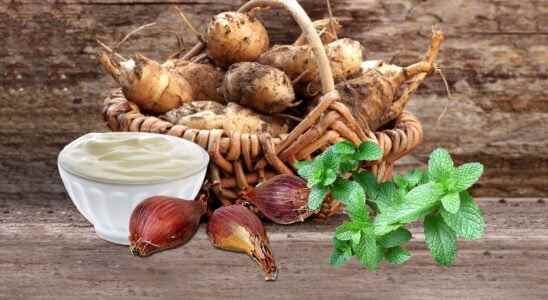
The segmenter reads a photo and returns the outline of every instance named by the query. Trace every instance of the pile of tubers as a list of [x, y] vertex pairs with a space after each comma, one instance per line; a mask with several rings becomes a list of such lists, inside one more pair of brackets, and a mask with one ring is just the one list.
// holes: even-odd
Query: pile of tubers
[[[126, 59], [109, 49], [101, 54], [100, 62], [121, 87], [126, 98], [137, 105], [144, 113], [156, 115], [175, 124], [179, 124], [198, 129], [221, 129], [243, 133], [268, 133], [275, 137], [290, 131], [296, 120], [302, 119], [319, 98], [320, 76], [313, 49], [302, 35], [291, 45], [275, 45], [271, 47], [268, 33], [261, 21], [252, 13], [224, 12], [213, 17], [207, 27], [207, 33], [203, 35], [206, 52], [199, 55], [186, 55], [181, 58], [173, 57], [162, 64], [138, 54]], [[441, 32], [435, 32], [430, 50], [425, 60], [408, 67], [402, 67], [386, 64], [380, 61], [364, 61], [364, 51], [360, 42], [347, 38], [338, 38], [343, 28], [335, 18], [326, 18], [313, 23], [323, 43], [342, 102], [350, 107], [355, 117], [365, 129], [375, 130], [397, 118], [404, 108], [407, 100], [399, 101], [400, 97], [406, 97], [403, 87], [414, 82], [419, 82], [436, 69], [435, 61], [442, 38]], [[287, 118], [288, 114], [295, 118]]]
[[[181, 57], [175, 55], [162, 64], [139, 54], [126, 58], [107, 46], [100, 56], [100, 63], [119, 85], [125, 97], [143, 112], [173, 123], [204, 130], [221, 129], [230, 132], [257, 134], [266, 133], [275, 136], [286, 134], [315, 107], [321, 96], [321, 79], [314, 51], [303, 34], [291, 44], [271, 46], [268, 32], [252, 10], [248, 13], [236, 12], [223, 12], [213, 17], [207, 26], [207, 33], [200, 36], [206, 50], [203, 54], [194, 49]], [[196, 231], [201, 218], [206, 214], [209, 218], [208, 234], [215, 247], [248, 254], [262, 267], [268, 280], [276, 279], [277, 269], [264, 228], [253, 212], [258, 212], [263, 217], [280, 224], [300, 222], [316, 213], [307, 209], [308, 187], [298, 178], [281, 175], [242, 195], [242, 203], [220, 208], [208, 214], [201, 198], [198, 206], [176, 204], [181, 199], [152, 199], [141, 205], [132, 217], [131, 250], [134, 255], [143, 256], [186, 243]], [[411, 94], [425, 78], [437, 69], [435, 62], [443, 36], [438, 30], [433, 33], [432, 43], [423, 61], [404, 68], [375, 60], [365, 61], [364, 48], [358, 41], [348, 38], [339, 38], [342, 28], [337, 19], [330, 17], [313, 22], [329, 61], [337, 91], [363, 129], [376, 130], [386, 126], [403, 112]], [[171, 219], [178, 211], [178, 217], [191, 220], [159, 224], [155, 223]], [[166, 213], [166, 216], [147, 217], [153, 213]], [[143, 231], [155, 228], [153, 233]]]

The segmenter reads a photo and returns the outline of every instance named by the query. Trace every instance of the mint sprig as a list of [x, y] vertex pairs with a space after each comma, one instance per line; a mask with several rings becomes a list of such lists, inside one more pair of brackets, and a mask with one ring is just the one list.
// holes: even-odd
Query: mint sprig
[[426, 170], [416, 169], [403, 174], [395, 175], [389, 182], [379, 183], [373, 174], [361, 168], [364, 162], [379, 160], [383, 157], [382, 149], [375, 143], [368, 141], [357, 146], [346, 141], [333, 145], [313, 160], [298, 162], [295, 166], [300, 176], [306, 179], [311, 190], [308, 203], [309, 209], [319, 209], [328, 194], [345, 205], [349, 220], [336, 228], [333, 244], [334, 248], [329, 262], [334, 266], [342, 266], [353, 256], [371, 271], [377, 270], [383, 259], [394, 264], [402, 264], [409, 260], [411, 255], [404, 245], [412, 239], [412, 234], [404, 227], [413, 222], [423, 221], [426, 243], [437, 263], [444, 266], [451, 266], [454, 262], [457, 250], [457, 237], [468, 239], [477, 239], [482, 237], [485, 231], [485, 223], [482, 212], [467, 190], [480, 178], [483, 172], [483, 166], [478, 163], [469, 163], [456, 167], [448, 151], [440, 148], [431, 153]]

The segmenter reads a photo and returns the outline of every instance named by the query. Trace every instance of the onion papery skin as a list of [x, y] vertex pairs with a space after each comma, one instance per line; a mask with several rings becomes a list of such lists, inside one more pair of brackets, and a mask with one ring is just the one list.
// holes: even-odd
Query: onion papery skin
[[209, 220], [207, 227], [207, 234], [212, 244], [217, 248], [235, 252], [244, 253], [251, 257], [262, 269], [265, 275], [265, 280], [270, 281], [276, 280], [278, 271], [276, 263], [271, 250], [270, 244], [263, 225], [258, 217], [247, 208], [236, 203], [235, 205], [225, 206], [214, 211]]
[[190, 201], [171, 197], [161, 196], [155, 196], [146, 199], [135, 208], [130, 218], [130, 234], [129, 238], [130, 242], [130, 252], [136, 256], [147, 256], [160, 251], [180, 246], [188, 242], [196, 232], [199, 227], [201, 217], [206, 212], [207, 201], [205, 197], [201, 197], [195, 201]]
[[302, 222], [307, 218], [318, 212], [317, 210], [310, 210], [308, 207], [308, 198], [310, 190], [307, 186], [305, 181], [296, 176], [288, 175], [277, 175], [262, 184], [256, 188], [247, 192], [243, 195], [243, 199], [253, 205], [268, 219], [275, 223], [284, 225], [291, 224], [298, 222]]

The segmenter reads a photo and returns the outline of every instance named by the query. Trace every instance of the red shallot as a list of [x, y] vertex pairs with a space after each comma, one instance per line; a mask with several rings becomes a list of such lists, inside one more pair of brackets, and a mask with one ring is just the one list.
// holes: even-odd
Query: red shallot
[[266, 232], [259, 218], [247, 208], [237, 204], [218, 208], [212, 215], [207, 226], [207, 233], [212, 244], [216, 247], [225, 250], [244, 253], [249, 256], [260, 265], [265, 274], [265, 280], [269, 281], [276, 280], [277, 274], [277, 267], [274, 259]]
[[310, 210], [308, 207], [308, 197], [310, 190], [304, 180], [296, 176], [288, 175], [278, 175], [268, 180], [254, 189], [249, 191], [242, 196], [244, 200], [254, 205], [265, 217], [274, 222], [280, 224], [290, 224], [298, 222], [303, 222], [305, 219], [318, 212], [317, 210]]
[[130, 253], [136, 256], [148, 256], [156, 252], [177, 247], [184, 244], [190, 240], [199, 227], [201, 216], [206, 212], [207, 200], [203, 195], [195, 201], [190, 201], [172, 197], [160, 196], [150, 197], [139, 204], [134, 210], [131, 216], [129, 228], [130, 230]]

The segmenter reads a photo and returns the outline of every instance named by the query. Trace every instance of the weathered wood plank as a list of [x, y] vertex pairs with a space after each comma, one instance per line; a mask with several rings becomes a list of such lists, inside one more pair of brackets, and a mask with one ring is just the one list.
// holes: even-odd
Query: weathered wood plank
[[[460, 160], [479, 160], [488, 166], [487, 171], [475, 193], [483, 195], [548, 195], [548, 165], [548, 102], [546, 62], [548, 58], [548, 6], [545, 1], [509, 1], [487, 0], [482, 1], [354, 0], [331, 0], [336, 16], [341, 18], [346, 29], [345, 34], [361, 41], [365, 47], [368, 58], [379, 58], [405, 64], [415, 61], [423, 54], [431, 27], [438, 26], [448, 34], [441, 56], [441, 64], [454, 96], [444, 117], [438, 124], [437, 119], [448, 99], [440, 77], [430, 79], [411, 103], [411, 109], [424, 120], [425, 142], [412, 156], [425, 162], [425, 155], [436, 146], [448, 147]], [[47, 1], [26, 0], [22, 1], [4, 1], [0, 8], [0, 37], [3, 42], [0, 52], [0, 173], [8, 175], [0, 177], [0, 192], [10, 198], [34, 200], [43, 199], [62, 199], [63, 193], [55, 168], [55, 157], [60, 148], [74, 138], [86, 132], [106, 130], [100, 118], [102, 99], [113, 84], [96, 63], [96, 37], [111, 44], [133, 28], [146, 23], [157, 22], [158, 26], [135, 35], [124, 47], [123, 53], [141, 52], [156, 59], [162, 59], [175, 50], [175, 40], [169, 29], [184, 34], [186, 45], [191, 45], [194, 40], [183, 28], [179, 19], [170, 7], [174, 2], [181, 5], [194, 23], [203, 26], [213, 14], [239, 6], [244, 0], [218, 1], [85, 0]], [[261, 13], [275, 42], [286, 42], [298, 35], [298, 29], [286, 14], [278, 11]], [[302, 0], [303, 5], [313, 18], [325, 17], [324, 1]]]
[[[463, 298], [474, 299], [545, 299], [548, 295], [548, 287], [545, 283], [548, 266], [548, 206], [545, 202], [531, 199], [481, 199], [480, 203], [488, 219], [488, 230], [485, 238], [478, 241], [459, 242], [459, 254], [456, 265], [449, 269], [436, 266], [425, 248], [423, 235], [413, 228], [415, 239], [410, 245], [414, 256], [408, 264], [399, 267], [385, 265], [376, 273], [369, 273], [355, 262], [338, 269], [330, 268], [327, 263], [333, 229], [340, 219], [332, 219], [328, 222], [309, 222], [296, 226], [267, 226], [272, 245], [281, 268], [278, 282], [264, 283], [255, 265], [245, 256], [217, 250], [211, 247], [202, 228], [190, 243], [181, 248], [157, 254], [145, 259], [130, 257], [125, 247], [113, 245], [98, 239], [89, 225], [80, 218], [67, 218], [75, 210], [67, 204], [53, 208], [55, 217], [43, 220], [36, 213], [43, 209], [38, 207], [18, 207], [13, 202], [2, 208], [12, 210], [7, 214], [0, 214], [0, 270], [0, 299], [31, 299], [35, 298], [58, 299], [95, 299], [100, 298], [143, 299], [177, 297], [187, 299], [210, 299], [222, 297], [229, 299], [302, 299], [306, 297], [329, 299], [343, 296], [350, 299], [380, 299], [384, 298], [427, 299]], [[11, 219], [12, 213], [21, 217]]]

